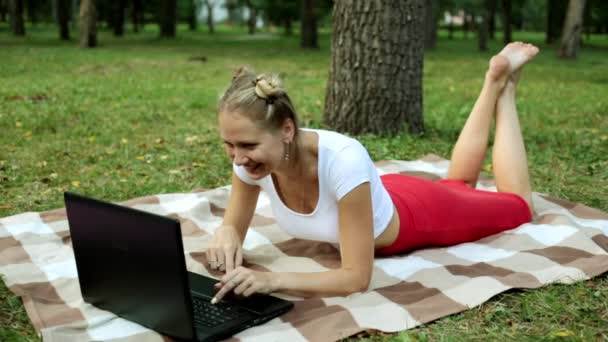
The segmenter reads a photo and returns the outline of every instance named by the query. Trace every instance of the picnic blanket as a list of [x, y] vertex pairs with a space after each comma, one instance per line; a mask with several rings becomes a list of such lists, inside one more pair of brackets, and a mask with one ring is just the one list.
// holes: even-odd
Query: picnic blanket
[[[263, 325], [248, 329], [234, 336], [233, 340], [252, 341], [321, 341], [336, 340], [370, 329], [388, 332], [401, 331], [479, 305], [493, 296], [511, 288], [537, 288], [553, 282], [568, 283], [589, 278], [608, 271], [608, 214], [585, 206], [535, 193], [533, 200], [538, 214], [532, 223], [478, 241], [445, 248], [429, 248], [403, 255], [375, 259], [370, 291], [345, 297], [304, 299], [293, 298], [295, 306], [292, 311]], [[0, 219], [0, 271], [7, 286], [22, 299], [30, 319], [45, 341], [162, 341], [168, 339], [152, 331], [83, 302], [79, 288], [65, 210], [60, 209], [39, 213], [31, 212]], [[264, 270], [314, 272], [338, 268], [340, 264], [338, 249], [333, 244], [295, 239], [280, 230], [273, 219], [267, 196], [262, 192], [250, 230], [244, 242], [245, 259], [249, 265]], [[206, 269], [203, 250], [213, 231], [220, 225], [231, 187], [227, 186], [207, 191], [149, 196], [128, 201], [123, 204], [154, 213], [171, 216], [180, 219], [188, 270], [206, 275], [219, 275]], [[446, 177], [449, 162], [433, 155], [414, 161], [383, 161], [376, 164], [381, 173], [396, 172], [434, 179]], [[477, 188], [495, 190], [492, 180], [482, 179]]]

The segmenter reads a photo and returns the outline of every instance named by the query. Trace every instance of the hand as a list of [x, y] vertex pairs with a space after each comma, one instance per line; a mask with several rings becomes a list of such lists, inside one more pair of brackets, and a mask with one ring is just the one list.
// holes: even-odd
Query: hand
[[219, 290], [210, 303], [214, 304], [218, 302], [230, 291], [232, 291], [237, 295], [241, 295], [247, 297], [255, 293], [270, 293], [276, 291], [278, 287], [276, 274], [271, 272], [264, 272], [254, 271], [241, 266], [240, 266], [226, 273], [215, 286]]
[[229, 272], [243, 263], [241, 240], [233, 226], [221, 226], [216, 231], [205, 253], [211, 269], [216, 269]]

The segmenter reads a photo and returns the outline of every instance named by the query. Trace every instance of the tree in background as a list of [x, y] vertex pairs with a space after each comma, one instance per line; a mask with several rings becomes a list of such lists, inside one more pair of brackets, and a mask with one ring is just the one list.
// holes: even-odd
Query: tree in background
[[7, 21], [7, 16], [8, 8], [7, 4], [5, 0], [0, 0], [0, 21], [5, 22]]
[[23, 0], [9, 0], [9, 10], [10, 24], [11, 30], [15, 36], [25, 36], [25, 27], [23, 15], [24, 9], [24, 5]]
[[36, 25], [38, 21], [37, 10], [40, 3], [40, 1], [38, 0], [24, 0], [24, 4], [26, 12], [32, 26]]
[[437, 38], [438, 24], [440, 13], [440, 0], [425, 0], [425, 42], [424, 46], [425, 50], [431, 50], [435, 49], [436, 45]]
[[189, 30], [192, 31], [196, 31], [197, 29], [198, 23], [197, 16], [199, 7], [198, 4], [199, 0], [187, 0], [189, 5], [188, 12], [188, 22]]
[[125, 13], [127, 6], [127, 0], [112, 0], [112, 22], [113, 32], [115, 36], [120, 37], [124, 35], [124, 31]]
[[488, 45], [487, 43], [489, 38], [491, 9], [492, 3], [491, 5], [492, 0], [482, 0], [482, 4], [480, 10], [481, 15], [480, 16], [481, 21], [478, 26], [478, 47], [480, 51], [488, 51]]
[[548, 45], [552, 43], [560, 38], [561, 30], [563, 24], [565, 20], [566, 11], [568, 0], [547, 0], [547, 15], [546, 34], [546, 38], [545, 40]]
[[176, 0], [160, 0], [160, 4], [158, 10], [158, 16], [160, 31], [160, 36], [164, 38], [174, 38], [176, 35], [177, 4]]
[[61, 40], [69, 40], [70, 38], [69, 24], [70, 14], [71, 9], [70, 6], [70, 0], [57, 0], [57, 21], [59, 28], [59, 36]]
[[502, 0], [502, 14], [503, 22], [502, 20], [503, 30], [503, 41], [505, 45], [511, 42], [512, 40], [512, 5], [511, 0]]
[[301, 48], [318, 49], [319, 47], [318, 41], [317, 18], [315, 4], [315, 0], [302, 0], [301, 23]]
[[133, 31], [137, 33], [143, 26], [143, 17], [144, 9], [143, 0], [133, 0], [132, 5], [131, 15]]
[[422, 81], [424, 38], [424, 8], [425, 0], [379, 0], [375, 1], [343, 0], [335, 2], [333, 16], [332, 54], [326, 96], [324, 119], [329, 126], [339, 131], [357, 134], [369, 132], [376, 133], [396, 133], [403, 129], [404, 121], [408, 121], [410, 133], [423, 133]]
[[80, 28], [80, 48], [91, 48], [97, 46], [96, 27], [97, 15], [95, 5], [93, 0], [81, 0], [80, 5], [80, 12], [79, 16]]
[[214, 23], [213, 11], [215, 6], [217, 2], [216, 0], [202, 0], [201, 2], [205, 5], [207, 12], [207, 24], [209, 32], [209, 33], [213, 33], [215, 32]]
[[487, 5], [488, 17], [487, 29], [488, 31], [488, 38], [492, 40], [495, 40], [496, 22], [497, 0], [487, 0], [486, 5]]
[[274, 25], [284, 27], [284, 31], [286, 35], [293, 35], [293, 22], [298, 20], [300, 17], [300, 13], [302, 6], [297, 1], [289, 0], [266, 0], [263, 9], [265, 17], [265, 20]]
[[255, 32], [257, 21], [259, 5], [257, 0], [245, 0], [245, 3], [249, 11], [249, 17], [247, 21], [248, 29], [248, 33], [250, 34], [254, 34]]
[[583, 12], [585, 5], [585, 0], [570, 0], [569, 3], [565, 21], [563, 27], [561, 42], [558, 51], [558, 56], [562, 58], [576, 58], [579, 50], [583, 23]]

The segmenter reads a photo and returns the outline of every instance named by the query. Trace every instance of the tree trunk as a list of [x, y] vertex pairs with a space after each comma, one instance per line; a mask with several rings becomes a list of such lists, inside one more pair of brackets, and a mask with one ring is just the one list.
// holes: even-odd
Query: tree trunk
[[91, 48], [97, 46], [96, 27], [96, 10], [95, 5], [93, 0], [81, 0], [80, 7], [79, 21], [80, 25], [80, 48]]
[[481, 9], [481, 23], [477, 26], [478, 36], [478, 45], [480, 51], [488, 51], [488, 43], [489, 29], [491, 0], [484, 0]]
[[189, 5], [190, 3], [189, 9], [188, 22], [190, 31], [196, 31], [197, 29], [198, 24], [197, 17], [197, 8], [198, 10], [197, 1], [199, 0], [189, 0]]
[[166, 38], [174, 38], [176, 35], [176, 25], [177, 5], [176, 0], [161, 0], [159, 8], [160, 8], [159, 19], [160, 32], [160, 36]]
[[214, 23], [213, 10], [215, 5], [215, 1], [207, 0], [205, 0], [205, 2], [207, 10], [207, 24], [209, 32], [209, 33], [213, 34], [215, 30], [214, 29]]
[[397, 133], [403, 129], [404, 121], [408, 121], [410, 132], [418, 134], [424, 132], [422, 98], [422, 82], [424, 39], [424, 8], [425, 0], [402, 0], [398, 1], [382, 0], [373, 1], [344, 0], [335, 2], [333, 20], [332, 52], [326, 96], [324, 120], [332, 128], [340, 131], [358, 134], [369, 132], [374, 133]]
[[561, 42], [558, 52], [558, 56], [562, 58], [576, 58], [579, 49], [582, 29], [583, 12], [585, 5], [585, 0], [570, 0], [569, 3], [565, 22], [563, 28]]
[[124, 30], [125, 12], [127, 4], [126, 5], [126, 0], [114, 0], [113, 3], [113, 31], [114, 35], [120, 37], [124, 35]]
[[317, 24], [317, 20], [314, 0], [302, 0], [301, 37], [301, 47], [311, 49], [319, 49], [318, 41]]
[[448, 39], [452, 40], [453, 38], [454, 27], [453, 22], [453, 18], [451, 13], [450, 15], [450, 22], [448, 24]]
[[293, 21], [291, 17], [290, 16], [286, 16], [284, 19], [284, 23], [285, 33], [286, 35], [291, 36], [293, 33]]
[[436, 46], [437, 36], [438, 23], [439, 15], [438, 0], [426, 0], [425, 7], [425, 50], [434, 50]]
[[70, 10], [71, 12], [70, 4], [70, 0], [57, 0], [57, 15], [59, 30], [59, 35], [61, 40], [66, 40], [66, 41], [70, 39], [69, 24]]
[[25, 28], [23, 15], [24, 9], [24, 5], [23, 0], [9, 0], [9, 6], [10, 26], [12, 31], [14, 35], [19, 36], [25, 36]]
[[7, 13], [8, 9], [5, 1], [0, 1], [0, 21], [2, 22], [6, 22], [7, 20]]
[[71, 3], [71, 26], [73, 31], [77, 31], [78, 27], [79, 7], [79, 0], [72, 0]]
[[142, 0], [133, 0], [131, 16], [133, 31], [133, 32], [138, 33], [141, 27], [143, 27], [143, 4]]
[[487, 4], [488, 4], [488, 8], [489, 14], [488, 19], [488, 29], [489, 37], [491, 40], [495, 40], [496, 20], [497, 0], [489, 0]]
[[512, 41], [511, 29], [512, 25], [512, 5], [511, 0], [502, 0], [503, 25], [503, 33], [504, 31], [503, 39], [505, 45]]
[[249, 10], [249, 17], [247, 22], [248, 28], [248, 32], [249, 34], [253, 34], [255, 33], [257, 18], [257, 10], [253, 5], [250, 0], [246, 0], [246, 4]]
[[37, 24], [37, 15], [36, 10], [37, 12], [37, 5], [39, 0], [24, 0], [25, 2], [26, 11], [31, 24], [34, 26]]

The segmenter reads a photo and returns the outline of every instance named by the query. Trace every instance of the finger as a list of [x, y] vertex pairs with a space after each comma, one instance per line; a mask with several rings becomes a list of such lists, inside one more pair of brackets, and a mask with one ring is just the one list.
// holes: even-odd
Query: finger
[[236, 252], [235, 263], [235, 267], [241, 266], [243, 262], [243, 253], [242, 248], [237, 248]]
[[218, 250], [216, 254], [217, 260], [216, 269], [221, 269], [222, 266], [225, 265], [225, 259], [224, 254], [222, 250]]
[[233, 289], [233, 292], [238, 295], [239, 295], [245, 292], [245, 290], [249, 288], [253, 283], [254, 281], [253, 277], [249, 277], [240, 282], [237, 287]]
[[215, 254], [215, 249], [209, 249], [206, 256], [207, 258], [207, 263], [208, 263], [210, 268], [213, 269], [215, 269], [217, 261], [216, 252]]
[[234, 249], [230, 248], [225, 250], [226, 271], [228, 272], [232, 271], [235, 267], [234, 264], [234, 260], [235, 256], [234, 253], [235, 253]]
[[225, 284], [215, 295], [212, 299], [210, 303], [215, 304], [219, 302], [225, 295], [227, 293], [230, 291], [229, 284]]
[[250, 287], [249, 287], [244, 291], [242, 295], [245, 297], [248, 297], [252, 295], [257, 292], [258, 292], [259, 287], [255, 282], [253, 283], [252, 283]]

